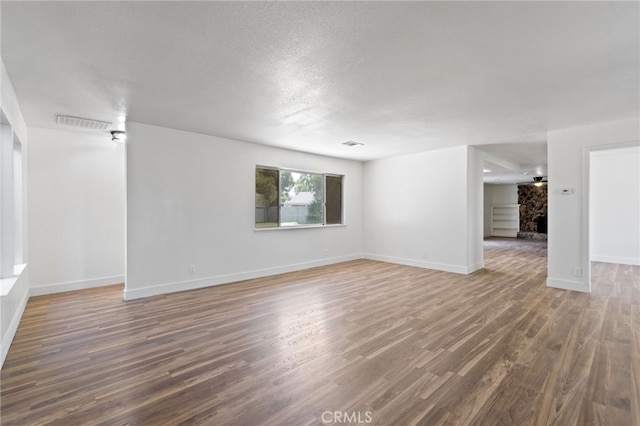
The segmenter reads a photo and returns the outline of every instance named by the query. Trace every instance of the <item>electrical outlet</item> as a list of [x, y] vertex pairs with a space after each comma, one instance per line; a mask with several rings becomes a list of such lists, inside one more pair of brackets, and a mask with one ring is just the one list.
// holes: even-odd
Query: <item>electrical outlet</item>
[[196, 274], [196, 266], [194, 265], [189, 265], [188, 268], [188, 272], [191, 276], [192, 275]]
[[425, 260], [428, 256], [428, 254], [426, 250], [424, 250], [422, 254], [422, 258], [425, 258]]
[[325, 258], [328, 257], [328, 249], [324, 249], [323, 252], [323, 254]]
[[582, 275], [582, 269], [579, 267], [573, 267], [572, 272], [573, 277], [581, 277]]

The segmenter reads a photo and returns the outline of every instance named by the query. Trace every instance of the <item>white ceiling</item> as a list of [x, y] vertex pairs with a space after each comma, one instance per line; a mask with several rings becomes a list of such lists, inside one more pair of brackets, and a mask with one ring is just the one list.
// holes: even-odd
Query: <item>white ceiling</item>
[[507, 184], [532, 183], [534, 176], [547, 177], [547, 142], [540, 142], [536, 143], [529, 143], [519, 144], [515, 143], [495, 144], [488, 144], [477, 147], [487, 153], [504, 161], [497, 162], [485, 161], [484, 182], [494, 184]]
[[[16, 90], [28, 126], [55, 127], [55, 113], [112, 121], [124, 114], [128, 120], [339, 157], [364, 160], [466, 144], [512, 144], [526, 151], [526, 142], [544, 143], [549, 130], [639, 116], [639, 3], [633, 2], [109, 2], [1, 2], [1, 54]], [[341, 144], [349, 139], [364, 143], [363, 147], [347, 148]]]

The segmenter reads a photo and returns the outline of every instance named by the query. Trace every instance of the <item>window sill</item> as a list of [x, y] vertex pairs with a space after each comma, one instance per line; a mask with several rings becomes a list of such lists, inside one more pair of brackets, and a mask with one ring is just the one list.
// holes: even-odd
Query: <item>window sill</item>
[[13, 277], [6, 278], [0, 279], [0, 296], [7, 296], [11, 290], [13, 286], [17, 281], [27, 265], [28, 264], [20, 264], [14, 266]]
[[292, 226], [272, 227], [258, 228], [254, 228], [254, 232], [276, 231], [285, 230], [303, 229], [316, 228], [314, 229], [322, 228], [326, 228], [345, 227], [348, 225], [344, 224], [332, 224], [330, 225], [308, 225]]

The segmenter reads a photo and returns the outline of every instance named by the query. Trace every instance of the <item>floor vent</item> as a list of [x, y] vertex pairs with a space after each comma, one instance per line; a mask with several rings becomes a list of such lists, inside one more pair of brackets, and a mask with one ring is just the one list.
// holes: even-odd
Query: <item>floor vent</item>
[[60, 124], [80, 128], [91, 130], [102, 131], [108, 130], [112, 127], [112, 123], [108, 122], [84, 118], [71, 116], [61, 115], [57, 115], [56, 120], [57, 124]]

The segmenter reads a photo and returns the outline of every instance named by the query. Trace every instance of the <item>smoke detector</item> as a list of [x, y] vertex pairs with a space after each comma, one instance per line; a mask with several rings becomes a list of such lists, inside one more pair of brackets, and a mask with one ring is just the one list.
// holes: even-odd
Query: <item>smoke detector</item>
[[362, 143], [350, 140], [342, 143], [343, 145], [351, 147], [360, 146], [365, 145]]
[[56, 123], [68, 126], [90, 130], [100, 131], [104, 131], [108, 130], [112, 127], [113, 123], [109, 122], [90, 119], [72, 116], [62, 115], [56, 115]]

